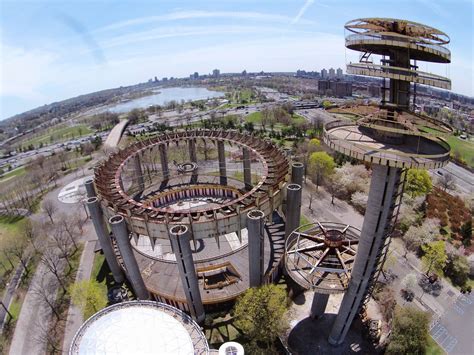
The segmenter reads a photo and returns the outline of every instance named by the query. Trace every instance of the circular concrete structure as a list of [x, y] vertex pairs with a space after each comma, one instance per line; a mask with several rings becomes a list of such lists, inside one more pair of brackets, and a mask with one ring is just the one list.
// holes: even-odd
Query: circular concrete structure
[[[126, 218], [130, 231], [142, 235], [166, 237], [170, 228], [175, 224], [191, 225], [194, 239], [208, 238], [239, 231], [243, 229], [246, 212], [256, 208], [268, 215], [281, 204], [281, 190], [289, 170], [289, 164], [284, 154], [270, 141], [232, 131], [195, 130], [178, 132], [164, 135], [134, 144], [110, 156], [95, 170], [95, 182], [97, 193], [101, 196], [105, 214], [109, 216], [118, 213]], [[252, 169], [251, 175], [246, 175], [246, 170]]]
[[[101, 209], [95, 215], [96, 220], [107, 219], [114, 229], [112, 222], [118, 218], [126, 224], [126, 231], [117, 225], [108, 247], [115, 250], [115, 257], [125, 269], [135, 291], [140, 290], [143, 299], [148, 291], [151, 297], [190, 313], [197, 320], [203, 317], [203, 305], [206, 309], [223, 308], [231, 303], [248, 288], [257, 272], [261, 277], [260, 282], [270, 282], [278, 276], [284, 251], [284, 222], [278, 211], [283, 201], [283, 189], [289, 174], [289, 162], [285, 156], [272, 142], [234, 131], [195, 130], [179, 131], [136, 143], [110, 156], [95, 171], [94, 182]], [[261, 213], [262, 228], [254, 231], [259, 235], [251, 235], [247, 227], [248, 213], [258, 209]], [[259, 241], [259, 270], [250, 273], [249, 258], [249, 243]], [[186, 230], [183, 236], [175, 234], [176, 228]], [[101, 235], [109, 233], [96, 223]], [[132, 278], [130, 270], [137, 276]]]
[[205, 337], [200, 328], [188, 315], [177, 309], [161, 303], [148, 301], [134, 301], [121, 303], [105, 308], [92, 316], [83, 324], [74, 337], [69, 351], [69, 355], [104, 354], [124, 355], [135, 354], [149, 354], [160, 353], [174, 355], [209, 354], [209, 348]]
[[327, 222], [319, 222], [301, 226], [292, 232], [286, 241], [285, 250], [285, 267], [289, 276], [304, 289], [311, 290], [324, 294], [342, 293], [347, 288], [359, 242], [360, 230], [346, 224]]

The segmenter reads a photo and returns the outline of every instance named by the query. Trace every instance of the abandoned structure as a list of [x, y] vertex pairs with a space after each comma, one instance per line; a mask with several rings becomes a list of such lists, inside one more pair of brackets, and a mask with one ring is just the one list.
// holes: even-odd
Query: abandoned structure
[[199, 322], [204, 320], [206, 310], [220, 307], [234, 300], [249, 287], [274, 281], [281, 271], [285, 238], [291, 231], [299, 226], [303, 172], [303, 165], [295, 162], [291, 170], [286, 156], [269, 141], [235, 131], [194, 130], [176, 132], [136, 143], [109, 156], [95, 171], [94, 179], [86, 182], [88, 197], [87, 204], [104, 254], [116, 281], [121, 283], [126, 275], [139, 300], [152, 299], [166, 303], [188, 312]]
[[[418, 71], [417, 61], [444, 63], [450, 63], [450, 52], [445, 46], [449, 41], [449, 37], [441, 31], [425, 25], [403, 20], [379, 18], [367, 18], [349, 21], [344, 27], [350, 33], [346, 38], [346, 47], [363, 53], [360, 57], [360, 62], [347, 64], [347, 73], [379, 77], [384, 79], [381, 107], [374, 115], [361, 115], [356, 122], [338, 121], [328, 123], [324, 130], [324, 141], [331, 149], [364, 162], [370, 163], [372, 167], [372, 175], [366, 211], [350, 280], [329, 338], [330, 344], [338, 344], [342, 343], [354, 318], [358, 314], [370, 295], [384, 261], [394, 223], [397, 218], [403, 192], [405, 171], [409, 168], [431, 169], [445, 165], [449, 159], [450, 147], [446, 142], [436, 136], [418, 131], [416, 120], [433, 124], [437, 124], [432, 120], [428, 121], [419, 116], [405, 114], [410, 108], [410, 97], [416, 97], [416, 83], [450, 89], [450, 79], [429, 73]], [[381, 55], [380, 64], [373, 63], [373, 55]], [[438, 122], [438, 129], [445, 130], [446, 126]], [[415, 120], [407, 119], [412, 116]], [[385, 84], [387, 78], [389, 83]]]

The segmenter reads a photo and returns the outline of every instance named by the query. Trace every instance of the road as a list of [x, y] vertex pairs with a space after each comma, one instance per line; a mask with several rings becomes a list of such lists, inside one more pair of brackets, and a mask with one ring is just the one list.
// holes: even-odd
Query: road
[[446, 174], [450, 174], [454, 178], [454, 182], [459, 193], [466, 194], [470, 194], [474, 193], [474, 174], [468, 170], [459, 166], [452, 162], [449, 162], [444, 168], [430, 170], [430, 175], [437, 178], [442, 176]]

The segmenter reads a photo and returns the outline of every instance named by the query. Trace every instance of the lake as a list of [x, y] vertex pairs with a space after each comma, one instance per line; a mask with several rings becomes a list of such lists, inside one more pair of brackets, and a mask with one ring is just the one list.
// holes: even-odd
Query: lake
[[173, 100], [177, 101], [179, 104], [181, 100], [188, 101], [192, 101], [225, 96], [223, 92], [212, 91], [201, 87], [186, 87], [184, 88], [178, 87], [158, 89], [159, 93], [135, 99], [126, 102], [120, 103], [107, 107], [107, 110], [112, 112], [121, 113], [128, 112], [136, 108], [146, 108], [152, 105], [163, 105]]

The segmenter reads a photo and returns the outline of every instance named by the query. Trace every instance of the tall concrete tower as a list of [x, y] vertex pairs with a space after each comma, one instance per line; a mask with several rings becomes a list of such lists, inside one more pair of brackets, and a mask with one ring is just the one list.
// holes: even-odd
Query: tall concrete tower
[[[347, 64], [347, 73], [379, 77], [389, 81], [389, 85], [384, 87], [388, 94], [378, 111], [369, 115], [361, 116], [357, 122], [338, 121], [327, 124], [324, 131], [324, 141], [331, 149], [365, 162], [372, 163], [372, 177], [369, 194], [367, 208], [349, 285], [329, 337], [329, 343], [336, 345], [342, 343], [354, 318], [370, 295], [375, 281], [384, 261], [394, 223], [397, 217], [403, 193], [404, 171], [409, 168], [420, 168], [427, 169], [440, 167], [446, 164], [449, 158], [450, 147], [442, 139], [419, 131], [414, 122], [423, 118], [408, 113], [412, 88], [411, 83], [415, 84], [412, 92], [416, 93], [416, 83], [449, 89], [451, 84], [449, 79], [429, 73], [418, 71], [417, 61], [444, 63], [450, 63], [450, 52], [445, 46], [449, 41], [449, 37], [439, 30], [409, 21], [393, 19], [369, 18], [350, 21], [344, 26], [350, 33], [346, 38], [346, 48], [362, 52], [359, 63]], [[381, 55], [380, 64], [375, 64], [372, 55]]]

